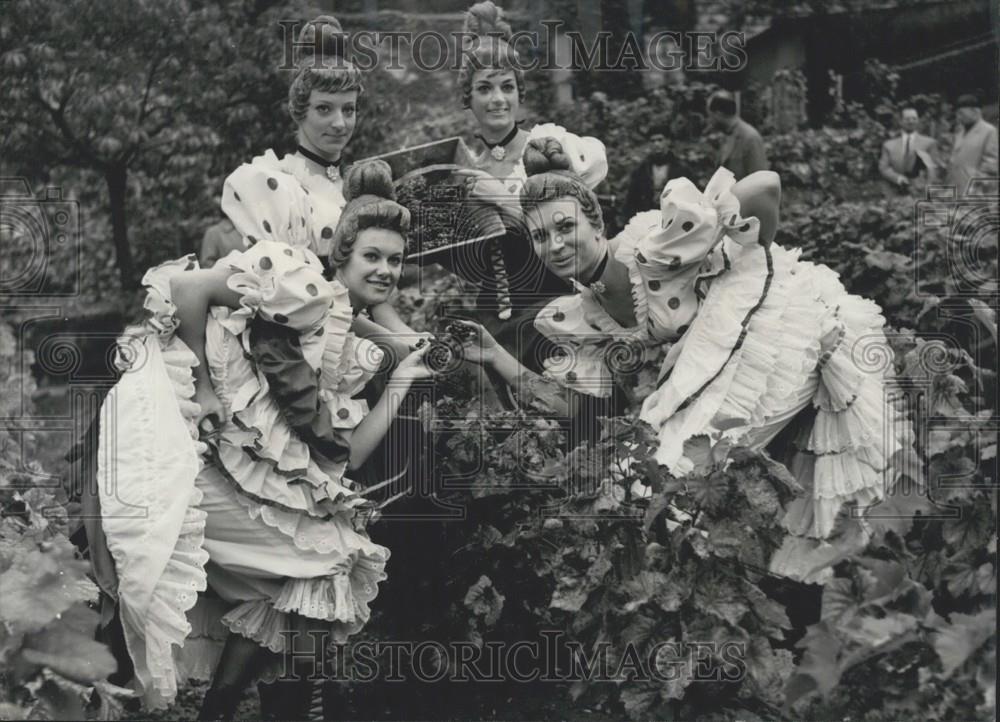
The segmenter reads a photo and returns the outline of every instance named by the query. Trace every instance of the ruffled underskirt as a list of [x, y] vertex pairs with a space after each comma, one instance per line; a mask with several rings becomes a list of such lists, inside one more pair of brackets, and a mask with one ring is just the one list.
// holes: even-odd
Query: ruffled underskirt
[[[685, 456], [685, 442], [701, 434], [717, 441], [723, 438], [754, 448], [763, 448], [802, 410], [812, 405], [815, 419], [798, 433], [789, 466], [807, 493], [789, 506], [783, 523], [793, 535], [822, 539], [830, 536], [845, 505], [867, 506], [878, 502], [895, 481], [900, 459], [912, 445], [910, 425], [886, 395], [892, 384], [891, 352], [883, 334], [884, 320], [876, 303], [848, 294], [831, 269], [797, 260], [797, 253], [775, 246], [770, 249], [773, 272], [764, 294], [768, 260], [762, 248], [733, 253], [733, 269], [715, 281], [687, 336], [672, 348], [663, 366], [668, 380], [644, 402], [642, 418], [659, 430], [660, 447], [655, 458], [679, 476], [692, 470], [692, 461]], [[779, 561], [774, 573], [788, 572]]]
[[[119, 597], [126, 644], [135, 667], [137, 689], [148, 709], [169, 707], [185, 677], [208, 678], [221, 651], [223, 631], [236, 632], [261, 644], [280, 658], [287, 637], [282, 631], [329, 629], [331, 641], [340, 641], [360, 630], [370, 617], [369, 607], [385, 574], [389, 550], [369, 540], [357, 514], [365, 503], [336, 472], [329, 460], [313, 461], [302, 443], [275, 432], [276, 445], [259, 443], [260, 459], [254, 461], [241, 444], [236, 476], [219, 461], [222, 454], [202, 458], [207, 448], [196, 439], [193, 371], [197, 359], [174, 333], [173, 308], [166, 296], [151, 291], [145, 307], [153, 314], [149, 324], [125, 332], [131, 341], [118, 360], [125, 372], [102, 406], [99, 476], [103, 525], [119, 578]], [[256, 423], [249, 431], [230, 420], [223, 426], [223, 439], [249, 434], [260, 441], [284, 423], [275, 414], [272, 426]], [[256, 391], [223, 402], [246, 410], [260, 403], [266, 393], [257, 382]], [[169, 275], [152, 271], [143, 281], [152, 291], [169, 289]], [[268, 481], [248, 490], [241, 485], [256, 474]], [[277, 661], [262, 672], [264, 680], [275, 678]], [[204, 597], [207, 585], [222, 599]], [[185, 269], [174, 262], [171, 273]], [[305, 471], [296, 467], [301, 458]]]

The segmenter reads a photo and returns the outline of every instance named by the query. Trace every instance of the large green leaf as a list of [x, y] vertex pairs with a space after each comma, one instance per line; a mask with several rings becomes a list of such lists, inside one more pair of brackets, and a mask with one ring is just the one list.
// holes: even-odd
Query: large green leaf
[[950, 624], [940, 620], [933, 636], [933, 645], [939, 656], [944, 670], [944, 676], [949, 677], [971, 657], [988, 640], [995, 640], [996, 630], [996, 609], [987, 609], [971, 615], [952, 612]]
[[37, 631], [75, 604], [97, 599], [98, 589], [87, 577], [88, 563], [76, 558], [72, 545], [65, 537], [56, 537], [44, 552], [28, 540], [20, 545], [10, 567], [0, 577], [0, 621], [9, 625], [11, 629], [27, 632]]

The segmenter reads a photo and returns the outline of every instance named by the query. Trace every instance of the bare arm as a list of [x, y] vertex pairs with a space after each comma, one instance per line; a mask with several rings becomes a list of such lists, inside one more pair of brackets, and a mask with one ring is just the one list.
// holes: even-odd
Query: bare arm
[[209, 378], [205, 354], [205, 330], [209, 306], [226, 306], [233, 309], [240, 308], [240, 294], [230, 289], [227, 284], [227, 279], [234, 271], [228, 268], [214, 268], [188, 271], [172, 276], [170, 283], [171, 297], [177, 309], [176, 316], [180, 324], [177, 330], [177, 335], [197, 357], [199, 364], [193, 371], [198, 384], [209, 384]]
[[524, 366], [494, 339], [484, 327], [478, 324], [459, 319], [456, 323], [476, 329], [476, 338], [468, 341], [463, 346], [464, 358], [469, 362], [491, 366], [499, 376], [516, 391], [523, 393], [530, 390], [532, 394], [558, 413], [565, 414], [569, 412], [565, 396], [558, 384], [539, 375]]
[[176, 307], [176, 317], [179, 322], [177, 335], [195, 355], [199, 363], [193, 370], [195, 381], [195, 399], [202, 407], [196, 420], [199, 425], [206, 416], [213, 415], [222, 416], [222, 406], [211, 385], [205, 352], [206, 322], [210, 306], [226, 306], [234, 309], [239, 308], [241, 295], [228, 287], [227, 279], [234, 272], [231, 268], [214, 267], [210, 269], [187, 271], [174, 275], [170, 281], [171, 298]]
[[778, 224], [781, 189], [779, 176], [771, 171], [758, 171], [744, 178], [733, 186], [732, 191], [740, 203], [740, 213], [744, 218], [757, 217], [760, 223], [760, 240], [765, 243], [771, 243], [776, 233]]
[[408, 392], [413, 381], [431, 376], [433, 372], [424, 364], [423, 357], [430, 346], [427, 345], [407, 355], [392, 375], [381, 397], [374, 407], [354, 430], [350, 439], [350, 452], [348, 465], [351, 470], [358, 469], [370, 456], [384, 437], [397, 414], [402, 400]]
[[358, 337], [367, 339], [377, 344], [389, 347], [395, 358], [400, 359], [408, 355], [412, 349], [411, 345], [421, 336], [408, 328], [403, 332], [394, 332], [383, 326], [363, 316], [356, 316], [352, 322], [351, 329]]
[[370, 311], [372, 318], [377, 324], [394, 333], [411, 334], [415, 333], [400, 317], [392, 304], [388, 302], [384, 302], [371, 307]]

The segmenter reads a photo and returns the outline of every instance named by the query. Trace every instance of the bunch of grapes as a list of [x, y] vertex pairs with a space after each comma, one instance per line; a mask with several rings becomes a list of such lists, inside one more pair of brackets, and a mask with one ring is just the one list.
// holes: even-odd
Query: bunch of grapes
[[407, 252], [412, 253], [432, 250], [459, 242], [464, 239], [456, 237], [456, 230], [461, 224], [461, 219], [464, 208], [465, 185], [446, 182], [429, 183], [425, 176], [416, 176], [399, 184], [397, 188], [397, 201], [411, 211], [411, 228], [408, 241]]

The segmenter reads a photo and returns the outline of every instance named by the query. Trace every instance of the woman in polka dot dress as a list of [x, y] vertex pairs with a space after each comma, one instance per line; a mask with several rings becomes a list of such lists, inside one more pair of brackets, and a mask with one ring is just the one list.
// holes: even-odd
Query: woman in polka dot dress
[[[364, 90], [361, 71], [343, 56], [345, 35], [338, 20], [331, 16], [320, 16], [304, 24], [295, 46], [303, 55], [289, 87], [287, 108], [296, 126], [296, 151], [279, 158], [272, 149], [253, 159], [252, 163], [295, 178], [310, 197], [314, 214], [306, 221], [314, 227], [312, 250], [325, 265], [330, 254], [334, 230], [346, 203], [343, 191], [342, 167], [343, 153], [356, 128], [359, 99]], [[423, 334], [416, 334], [401, 320], [391, 304], [387, 302], [378, 304], [355, 320], [352, 330], [392, 349], [398, 358], [405, 355]]]
[[[274, 678], [293, 632], [296, 653], [310, 648], [309, 629], [324, 632], [327, 642], [343, 640], [364, 626], [390, 551], [370, 540], [363, 525], [372, 507], [357, 481], [412, 382], [431, 375], [422, 359], [426, 347], [403, 358], [373, 409], [360, 396], [383, 359], [380, 349], [349, 331], [356, 312], [384, 301], [398, 280], [410, 214], [394, 200], [389, 166], [378, 162], [352, 169], [345, 186], [348, 202], [331, 240], [332, 281], [314, 252], [311, 195], [259, 164], [245, 164], [226, 180], [223, 208], [252, 245], [218, 261], [212, 269], [199, 270], [193, 256], [160, 265], [145, 274], [147, 321], [124, 334], [119, 362], [125, 373], [102, 407], [100, 466], [102, 522], [118, 574], [121, 618], [139, 692], [149, 708], [166, 707], [176, 695], [178, 681], [216, 670], [202, 713], [203, 719], [231, 715], [248, 681]], [[218, 427], [199, 440], [211, 416]]]
[[892, 363], [871, 363], [889, 354], [879, 308], [873, 302], [848, 293], [829, 267], [798, 260], [799, 252], [773, 245], [781, 191], [777, 174], [758, 171], [737, 183], [729, 171], [720, 167], [702, 192], [685, 178], [671, 180], [662, 191], [660, 209], [638, 214], [615, 239], [604, 239], [597, 198], [572, 170], [569, 159], [557, 139], [531, 143], [524, 159], [530, 175], [520, 195], [535, 250], [550, 269], [573, 281], [578, 293], [553, 300], [536, 318], [536, 326], [561, 350], [545, 362], [545, 374], [578, 394], [607, 399], [614, 393], [616, 373], [636, 371], [663, 344], [670, 345], [655, 387], [643, 401], [640, 417], [658, 430], [660, 444], [655, 458], [678, 476], [694, 468], [686, 443], [699, 435], [763, 449], [786, 427], [795, 434], [782, 434], [782, 457], [808, 493], [789, 507], [784, 522], [792, 536], [772, 562], [773, 572], [793, 574], [785, 565], [801, 552], [818, 548], [832, 533], [845, 504], [873, 505], [882, 497], [884, 485], [894, 483], [911, 448], [909, 423], [883, 397], [892, 375]]
[[[525, 85], [523, 65], [514, 46], [506, 42], [512, 37], [512, 29], [504, 19], [502, 9], [489, 0], [475, 4], [467, 12], [463, 30], [471, 40], [463, 56], [458, 81], [462, 104], [473, 116], [481, 152], [466, 172], [472, 200], [498, 208], [505, 218], [508, 234], [501, 245], [497, 243], [490, 258], [483, 258], [480, 250], [457, 254], [446, 262], [450, 269], [477, 286], [476, 317], [496, 336], [499, 341], [529, 367], [540, 369], [541, 352], [537, 345], [544, 341], [533, 327], [533, 317], [545, 302], [570, 291], [566, 283], [546, 268], [532, 251], [517, 209], [517, 196], [526, 178], [522, 156], [529, 139], [551, 135], [570, 136], [564, 128], [551, 124], [538, 125], [529, 130], [519, 127], [517, 117], [525, 100]], [[604, 147], [596, 138], [573, 138], [581, 151], [587, 154], [590, 171], [588, 178], [595, 186], [604, 179], [607, 169]]]

